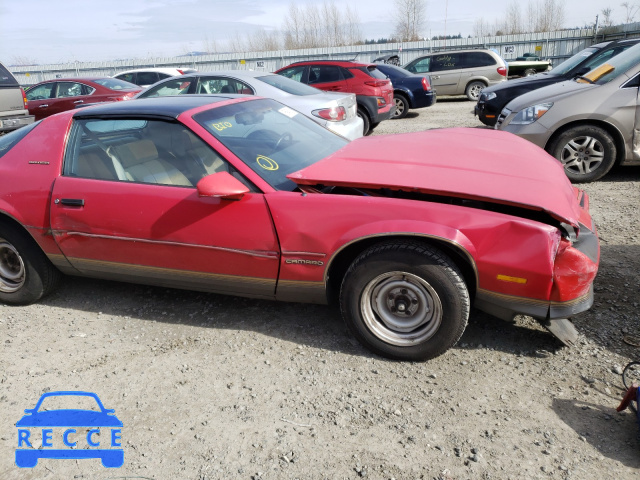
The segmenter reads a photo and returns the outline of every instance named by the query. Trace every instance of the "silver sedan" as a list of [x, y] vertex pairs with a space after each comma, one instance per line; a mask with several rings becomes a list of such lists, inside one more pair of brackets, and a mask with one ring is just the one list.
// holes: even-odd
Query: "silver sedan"
[[357, 115], [357, 106], [355, 94], [349, 94], [323, 91], [276, 74], [252, 71], [217, 71], [206, 73], [202, 72], [173, 77], [159, 82], [140, 92], [135, 98], [141, 98], [190, 94], [248, 94], [274, 99], [308, 116], [321, 125], [350, 140], [363, 136], [363, 122]]

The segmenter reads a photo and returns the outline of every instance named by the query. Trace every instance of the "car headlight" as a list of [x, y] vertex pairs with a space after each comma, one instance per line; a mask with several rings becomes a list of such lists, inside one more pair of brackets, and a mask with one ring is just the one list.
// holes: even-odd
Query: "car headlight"
[[494, 99], [497, 96], [495, 92], [490, 92], [488, 93], [483, 93], [482, 95], [484, 96], [484, 100], [487, 101]]
[[546, 103], [530, 106], [518, 112], [510, 123], [517, 125], [525, 125], [533, 123], [545, 114], [553, 105], [553, 103]]

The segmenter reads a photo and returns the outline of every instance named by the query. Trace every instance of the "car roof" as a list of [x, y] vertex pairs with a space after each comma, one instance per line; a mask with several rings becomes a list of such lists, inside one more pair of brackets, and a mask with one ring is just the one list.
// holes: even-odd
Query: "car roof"
[[347, 68], [352, 67], [362, 67], [377, 66], [373, 63], [364, 63], [346, 60], [309, 60], [303, 61], [295, 62], [283, 68], [287, 68], [291, 66], [298, 65], [321, 64], [340, 66]]
[[246, 97], [246, 95], [234, 95], [226, 94], [224, 95], [186, 95], [145, 98], [127, 101], [100, 104], [85, 108], [79, 109], [74, 112], [73, 118], [120, 117], [136, 116], [155, 117], [162, 117], [174, 119], [186, 111], [206, 105], [218, 103], [233, 99]]
[[97, 80], [107, 79], [111, 79], [111, 77], [70, 77], [68, 78], [59, 78], [47, 80], [38, 83], [33, 85], [37, 85], [41, 83], [60, 82], [94, 82]]
[[124, 73], [150, 72], [157, 72], [161, 73], [190, 70], [188, 71], [195, 71], [195, 69], [191, 67], [150, 67], [146, 68], [131, 69], [127, 70], [118, 72], [114, 75], [126, 74]]
[[270, 72], [263, 71], [245, 70], [218, 70], [216, 71], [209, 71], [203, 72], [201, 71], [188, 73], [161, 80], [161, 82], [165, 82], [170, 80], [174, 80], [183, 78], [207, 76], [217, 75], [221, 75], [240, 78], [245, 77], [249, 77], [253, 78], [272, 75], [278, 75]]

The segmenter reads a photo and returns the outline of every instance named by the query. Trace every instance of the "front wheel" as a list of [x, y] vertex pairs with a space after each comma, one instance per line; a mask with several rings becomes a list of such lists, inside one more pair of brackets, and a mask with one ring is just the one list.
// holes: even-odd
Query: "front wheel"
[[552, 155], [562, 162], [566, 174], [573, 183], [590, 182], [600, 179], [614, 166], [617, 153], [615, 142], [609, 133], [600, 127], [589, 125], [582, 125], [568, 129], [554, 141], [549, 150]]
[[479, 98], [482, 91], [486, 86], [483, 82], [479, 81], [473, 81], [468, 84], [465, 90], [465, 94], [469, 100], [477, 102]]
[[50, 262], [37, 245], [34, 240], [15, 226], [0, 222], [0, 302], [11, 304], [21, 305], [33, 303], [54, 289], [60, 278], [60, 273]]
[[356, 258], [344, 277], [340, 294], [341, 311], [348, 328], [360, 342], [376, 353], [389, 358], [419, 361], [433, 358], [445, 352], [459, 340], [467, 324], [470, 306], [469, 294], [461, 273], [453, 262], [442, 252], [429, 246], [411, 242], [387, 242], [369, 248]]

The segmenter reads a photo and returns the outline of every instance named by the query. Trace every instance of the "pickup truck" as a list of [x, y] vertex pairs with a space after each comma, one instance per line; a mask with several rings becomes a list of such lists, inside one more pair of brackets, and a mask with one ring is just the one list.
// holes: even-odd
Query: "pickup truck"
[[522, 57], [518, 57], [514, 60], [508, 61], [508, 76], [527, 76], [546, 71], [551, 69], [551, 62], [547, 60], [542, 60], [536, 55], [525, 53]]

